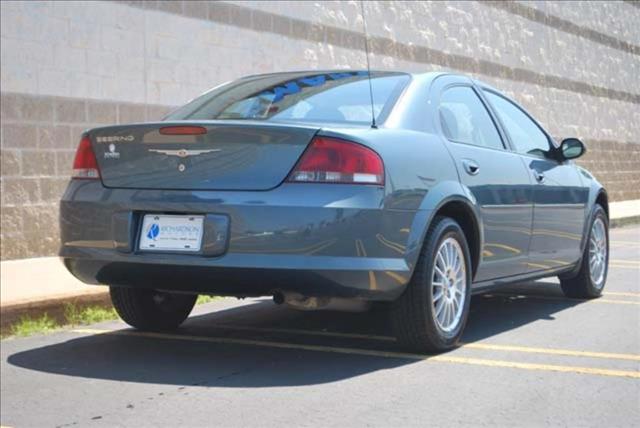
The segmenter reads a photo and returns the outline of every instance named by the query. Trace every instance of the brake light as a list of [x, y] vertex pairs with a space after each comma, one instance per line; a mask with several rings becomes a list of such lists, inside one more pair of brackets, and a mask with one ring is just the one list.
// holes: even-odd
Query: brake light
[[290, 175], [288, 181], [295, 182], [341, 183], [348, 184], [367, 184], [384, 185], [384, 169], [382, 160], [376, 152], [362, 145], [344, 140], [327, 137], [315, 137]]
[[72, 174], [72, 178], [89, 179], [98, 179], [100, 176], [97, 161], [91, 145], [91, 141], [88, 136], [84, 136], [79, 143], [74, 160]]
[[166, 126], [168, 127], [163, 127], [159, 129], [160, 134], [165, 135], [202, 135], [207, 133], [207, 129], [203, 127], [199, 126]]

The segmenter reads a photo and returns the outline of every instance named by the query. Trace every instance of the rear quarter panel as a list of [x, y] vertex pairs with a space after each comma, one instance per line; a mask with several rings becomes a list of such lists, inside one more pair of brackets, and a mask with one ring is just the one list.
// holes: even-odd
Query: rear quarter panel
[[415, 267], [428, 226], [436, 210], [446, 202], [453, 199], [463, 200], [473, 207], [469, 193], [460, 185], [456, 168], [450, 154], [440, 139], [430, 133], [411, 130], [383, 129], [334, 130], [324, 129], [321, 134], [352, 140], [368, 146], [377, 152], [383, 158], [385, 169], [385, 195], [383, 201], [383, 210], [412, 213], [411, 226], [401, 225], [385, 227], [384, 230], [391, 235], [381, 237], [384, 241], [400, 243], [405, 250], [403, 255], [411, 269]]

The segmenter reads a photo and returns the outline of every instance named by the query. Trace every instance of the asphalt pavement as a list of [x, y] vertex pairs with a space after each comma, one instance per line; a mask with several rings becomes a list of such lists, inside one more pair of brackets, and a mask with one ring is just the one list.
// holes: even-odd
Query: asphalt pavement
[[436, 357], [411, 353], [399, 347], [391, 335], [384, 311], [355, 314], [331, 312], [298, 312], [274, 304], [268, 299], [225, 299], [197, 307], [182, 328], [172, 334], [139, 333], [118, 322], [71, 328], [53, 334], [2, 341], [0, 420], [2, 427], [145, 426], [429, 426], [578, 426], [625, 427], [640, 426], [640, 226], [612, 229], [610, 274], [603, 297], [590, 301], [563, 298], [555, 279], [525, 283], [488, 295], [474, 297], [462, 347]]

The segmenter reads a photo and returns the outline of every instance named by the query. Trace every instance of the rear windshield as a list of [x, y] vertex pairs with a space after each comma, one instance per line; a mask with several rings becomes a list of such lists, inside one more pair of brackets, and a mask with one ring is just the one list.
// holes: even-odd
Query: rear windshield
[[[333, 73], [292, 73], [252, 77], [238, 80], [214, 89], [168, 115], [164, 120], [210, 120], [214, 119], [353, 123], [371, 123], [371, 98], [367, 71], [361, 71]], [[371, 72], [371, 82], [376, 120], [380, 122], [386, 117], [410, 78], [408, 74], [387, 72]]]

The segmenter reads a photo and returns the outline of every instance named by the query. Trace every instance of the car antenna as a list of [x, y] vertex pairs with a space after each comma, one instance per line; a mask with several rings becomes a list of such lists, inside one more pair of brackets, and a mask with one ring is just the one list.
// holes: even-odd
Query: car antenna
[[369, 57], [368, 39], [365, 15], [364, 0], [360, 0], [361, 12], [363, 21], [364, 41], [365, 53], [366, 57], [367, 73], [368, 78], [371, 107], [372, 120], [371, 121], [371, 128], [377, 129], [375, 118], [374, 103], [374, 99], [372, 85], [371, 73]]

